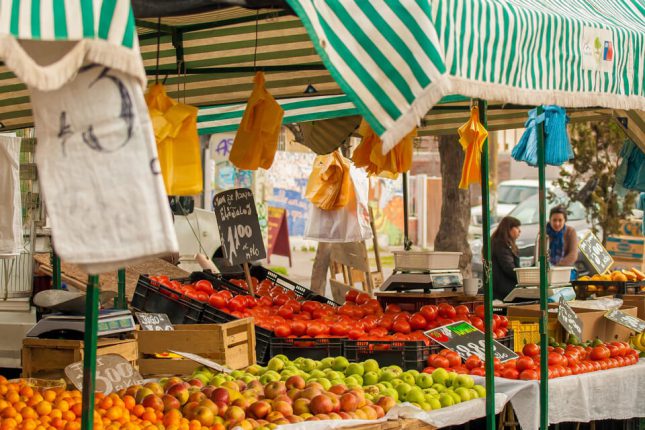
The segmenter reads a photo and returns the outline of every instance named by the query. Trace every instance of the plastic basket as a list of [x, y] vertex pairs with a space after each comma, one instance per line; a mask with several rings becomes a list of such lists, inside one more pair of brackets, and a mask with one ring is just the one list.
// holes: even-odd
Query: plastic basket
[[146, 275], [141, 275], [139, 279], [131, 301], [131, 307], [138, 312], [165, 313], [173, 324], [195, 324], [200, 322], [201, 316], [206, 304], [192, 299], [180, 296], [178, 292], [165, 287], [161, 285], [153, 285], [150, 279]]
[[294, 360], [299, 357], [310, 358], [316, 360], [321, 360], [328, 357], [335, 357], [343, 355], [343, 342], [345, 338], [336, 337], [322, 338], [277, 338], [275, 337], [271, 339], [270, 352], [271, 357], [280, 354], [287, 356], [290, 360]]
[[422, 271], [433, 270], [445, 270], [458, 269], [459, 265], [459, 260], [462, 253], [458, 252], [445, 252], [423, 251], [394, 251], [395, 269], [402, 271], [411, 271], [418, 270]]
[[405, 370], [416, 370], [421, 371], [426, 367], [428, 356], [433, 353], [438, 353], [442, 348], [438, 345], [433, 344], [428, 346], [422, 341], [417, 341], [355, 340], [347, 339], [343, 342], [344, 356], [351, 362], [360, 362], [369, 359], [375, 359], [381, 366], [396, 365]]
[[515, 340], [514, 331], [511, 327], [508, 330], [507, 336], [506, 336], [502, 338], [495, 339], [495, 340], [508, 348], [515, 351], [514, 338]]
[[[535, 286], [540, 284], [540, 267], [526, 267], [522, 268], [514, 268], [517, 276], [517, 284], [527, 286]], [[554, 285], [569, 284], [571, 280], [571, 271], [575, 268], [566, 266], [564, 267], [551, 267], [547, 274], [547, 281], [549, 285]]]
[[509, 326], [513, 331], [513, 338], [512, 349], [517, 352], [521, 352], [525, 344], [532, 343], [538, 344], [540, 340], [539, 323], [524, 323], [520, 321], [512, 320], [509, 322]]

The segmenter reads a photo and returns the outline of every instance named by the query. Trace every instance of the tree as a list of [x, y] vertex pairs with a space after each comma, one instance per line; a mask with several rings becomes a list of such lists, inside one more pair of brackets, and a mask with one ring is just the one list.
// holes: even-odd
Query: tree
[[440, 164], [442, 177], [442, 202], [440, 226], [435, 240], [434, 249], [438, 251], [449, 251], [462, 252], [459, 267], [465, 277], [471, 277], [471, 265], [472, 253], [468, 241], [468, 228], [470, 220], [470, 198], [468, 190], [458, 189], [465, 155], [459, 142], [458, 135], [440, 136], [439, 143]]
[[573, 124], [570, 129], [571, 139], [575, 156], [568, 166], [562, 167], [557, 184], [566, 194], [570, 200], [581, 202], [585, 207], [587, 219], [591, 223], [594, 234], [602, 234], [602, 242], [604, 246], [609, 235], [620, 233], [620, 221], [629, 216], [635, 205], [636, 192], [628, 192], [623, 199], [616, 191], [616, 171], [620, 164], [619, 154], [626, 138], [621, 128], [613, 121], [600, 122]]

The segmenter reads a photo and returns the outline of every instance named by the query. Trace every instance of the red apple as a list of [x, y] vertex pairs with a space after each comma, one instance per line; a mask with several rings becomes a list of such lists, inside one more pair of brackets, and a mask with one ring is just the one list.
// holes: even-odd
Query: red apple
[[334, 406], [329, 396], [323, 395], [316, 395], [311, 401], [309, 406], [313, 414], [317, 415], [322, 414], [327, 414], [333, 411]]

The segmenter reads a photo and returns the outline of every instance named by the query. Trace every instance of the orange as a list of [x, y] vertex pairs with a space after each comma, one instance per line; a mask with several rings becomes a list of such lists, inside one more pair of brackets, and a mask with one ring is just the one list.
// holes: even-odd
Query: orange
[[147, 421], [153, 424], [157, 422], [157, 419], [156, 412], [150, 408], [146, 408], [146, 410], [141, 417], [143, 421]]
[[62, 399], [56, 403], [55, 408], [60, 410], [63, 412], [68, 411], [70, 407], [68, 402], [66, 400]]
[[40, 393], [36, 392], [29, 400], [27, 403], [28, 406], [34, 406], [44, 400], [43, 396]]
[[78, 402], [80, 403], [76, 403], [71, 407], [71, 411], [78, 417], [80, 417], [82, 413], [82, 403]]
[[52, 406], [50, 402], [44, 400], [35, 405], [37, 406], [35, 408], [39, 416], [43, 416], [48, 415], [52, 412]]
[[49, 416], [53, 419], [56, 418], [62, 418], [62, 411], [59, 409], [53, 409]]
[[56, 392], [50, 389], [43, 391], [42, 394], [44, 400], [49, 402], [53, 402], [56, 398], [57, 395]]
[[135, 416], [137, 417], [141, 417], [145, 411], [145, 407], [143, 405], [139, 404], [135, 405], [132, 411]]
[[1, 419], [2, 418], [14, 418], [18, 415], [18, 411], [13, 406], [9, 406], [2, 410], [0, 414]]
[[32, 418], [24, 420], [21, 424], [21, 430], [33, 430], [37, 427], [38, 423], [38, 421]]
[[27, 385], [24, 385], [20, 390], [20, 395], [27, 398], [31, 398], [34, 394], [34, 392], [33, 388]]
[[117, 420], [121, 418], [123, 414], [123, 409], [117, 406], [114, 406], [107, 409], [106, 417], [112, 421], [113, 421]]
[[162, 423], [166, 426], [173, 424], [179, 425], [181, 421], [182, 417], [182, 415], [180, 411], [176, 409], [172, 409], [165, 413], [162, 419]]
[[76, 419], [76, 415], [71, 411], [70, 410], [63, 412], [63, 419], [67, 421], [73, 421]]
[[2, 420], [1, 419], [0, 429], [3, 430], [10, 430], [15, 429], [18, 425], [17, 421], [13, 418], [7, 418]]
[[81, 424], [77, 422], [68, 422], [65, 427], [64, 430], [80, 430], [81, 426]]
[[101, 399], [97, 399], [97, 406], [102, 409], [106, 410], [114, 406], [114, 402], [112, 398], [110, 397], [106, 397]]
[[225, 426], [223, 424], [219, 423], [215, 423], [212, 427], [211, 425], [211, 430], [226, 430]]
[[1, 375], [0, 376], [0, 384], [4, 384], [8, 382], [7, 378]]
[[51, 426], [59, 430], [63, 429], [66, 424], [66, 422], [60, 418], [54, 418], [51, 422]]
[[9, 406], [10, 406], [9, 402], [1, 398], [0, 399], [0, 412], [5, 408]]
[[191, 420], [189, 424], [189, 430], [201, 430], [202, 426], [200, 422], [196, 420]]
[[125, 407], [127, 410], [132, 411], [133, 409], [136, 404], [135, 398], [134, 397], [129, 395], [125, 395], [123, 398], [123, 400]]
[[5, 396], [5, 399], [10, 403], [14, 404], [20, 401], [20, 395], [17, 391], [13, 390], [9, 390]]

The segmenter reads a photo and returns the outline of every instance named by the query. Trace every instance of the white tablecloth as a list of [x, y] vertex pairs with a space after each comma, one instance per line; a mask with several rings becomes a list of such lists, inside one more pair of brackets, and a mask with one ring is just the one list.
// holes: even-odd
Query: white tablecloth
[[[645, 417], [645, 358], [635, 365], [603, 371], [563, 377], [549, 380], [549, 424], [566, 422], [588, 422], [597, 420], [612, 419], [620, 420], [638, 417]], [[509, 398], [519, 422], [523, 430], [535, 430], [539, 428], [540, 409], [539, 404], [539, 381], [519, 381], [496, 378], [496, 392], [505, 394]]]

